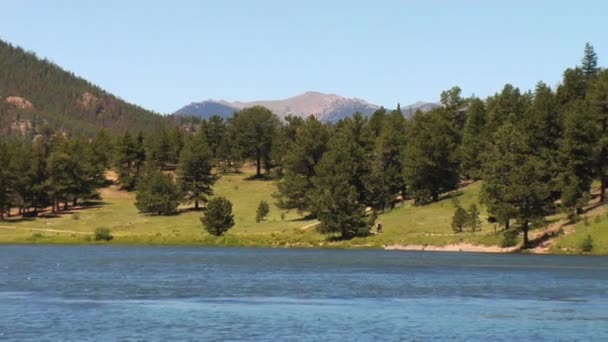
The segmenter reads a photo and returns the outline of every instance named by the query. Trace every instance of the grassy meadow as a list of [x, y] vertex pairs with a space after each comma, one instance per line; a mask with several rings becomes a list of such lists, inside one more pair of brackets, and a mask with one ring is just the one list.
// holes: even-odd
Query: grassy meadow
[[[272, 193], [276, 191], [275, 181], [253, 179], [254, 169], [244, 168], [241, 173], [223, 175], [214, 187], [215, 194], [226, 197], [232, 202], [236, 225], [223, 237], [214, 237], [204, 231], [200, 222], [202, 211], [194, 211], [187, 207], [180, 207], [180, 213], [172, 216], [155, 216], [140, 214], [133, 205], [135, 194], [122, 191], [113, 185], [100, 190], [102, 201], [91, 207], [72, 210], [57, 217], [29, 219], [10, 219], [0, 223], [0, 243], [131, 244], [207, 245], [230, 246], [325, 247], [345, 248], [349, 247], [370, 248], [380, 248], [386, 245], [425, 245], [442, 246], [450, 244], [467, 243], [478, 245], [500, 245], [502, 236], [495, 232], [496, 226], [487, 222], [487, 214], [481, 209], [482, 229], [475, 232], [453, 233], [451, 225], [455, 199], [465, 210], [476, 201], [482, 184], [474, 183], [444, 196], [442, 200], [426, 206], [417, 207], [406, 201], [398, 207], [379, 216], [379, 221], [384, 225], [383, 233], [345, 241], [332, 241], [316, 232], [314, 228], [316, 221], [307, 219], [292, 211], [282, 211], [275, 206]], [[595, 245], [594, 253], [608, 254], [608, 217], [605, 216], [577, 224], [576, 233], [560, 236], [549, 252], [562, 253], [579, 252], [580, 242], [588, 234], [592, 235]], [[255, 215], [258, 204], [265, 199], [270, 205], [270, 213], [264, 221], [255, 222]], [[93, 241], [93, 232], [100, 227], [109, 228], [114, 238], [109, 242]]]

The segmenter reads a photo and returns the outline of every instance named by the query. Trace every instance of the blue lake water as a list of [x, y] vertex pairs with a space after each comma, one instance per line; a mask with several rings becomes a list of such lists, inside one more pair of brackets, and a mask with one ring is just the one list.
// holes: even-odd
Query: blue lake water
[[595, 257], [368, 251], [364, 250], [236, 249], [212, 248], [71, 246], [0, 246], [0, 340], [102, 341], [127, 340], [163, 341], [168, 340], [309, 340], [360, 341], [381, 340], [549, 340], [608, 340], [608, 258]]

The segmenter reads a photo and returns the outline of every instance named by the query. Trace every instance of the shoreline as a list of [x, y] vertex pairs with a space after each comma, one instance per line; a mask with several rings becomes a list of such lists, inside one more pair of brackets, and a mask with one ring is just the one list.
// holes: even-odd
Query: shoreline
[[348, 250], [369, 250], [400, 251], [446, 253], [467, 253], [490, 254], [520, 254], [578, 256], [594, 256], [607, 257], [608, 254], [590, 253], [568, 253], [544, 252], [540, 253], [532, 250], [526, 250], [522, 251], [520, 246], [517, 246], [505, 248], [497, 246], [477, 245], [467, 243], [449, 244], [444, 246], [411, 244], [397, 244], [377, 246], [369, 245], [356, 245], [346, 246], [326, 244], [320, 245], [299, 244], [297, 245], [289, 245], [241, 244], [219, 243], [203, 243], [199, 242], [187, 243], [165, 243], [143, 242], [103, 242], [59, 241], [41, 241], [37, 242], [31, 241], [0, 241], [0, 247], [5, 246], [16, 246], [20, 245], [25, 246], [86, 246], [131, 247], [189, 247], [212, 248], [257, 248], [280, 249], [325, 249]]

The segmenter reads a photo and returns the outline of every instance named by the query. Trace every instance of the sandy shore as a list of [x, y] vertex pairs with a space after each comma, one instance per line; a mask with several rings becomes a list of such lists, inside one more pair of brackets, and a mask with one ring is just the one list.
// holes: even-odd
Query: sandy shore
[[397, 244], [393, 245], [386, 245], [382, 247], [386, 250], [392, 250], [415, 251], [431, 251], [454, 252], [467, 252], [490, 253], [508, 253], [513, 252], [519, 249], [519, 247], [514, 247], [504, 248], [497, 246], [490, 246], [474, 245], [466, 243], [459, 244], [452, 244], [443, 246], [421, 245], [401, 245]]

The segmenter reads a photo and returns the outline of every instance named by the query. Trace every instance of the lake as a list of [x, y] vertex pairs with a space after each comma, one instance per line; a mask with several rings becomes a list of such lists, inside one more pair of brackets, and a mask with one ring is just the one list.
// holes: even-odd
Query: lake
[[608, 258], [598, 257], [371, 251], [367, 250], [275, 249], [90, 246], [0, 246], [0, 340], [106, 341], [125, 340], [163, 341], [168, 340], [305, 340], [364, 341], [387, 340], [608, 340]]

